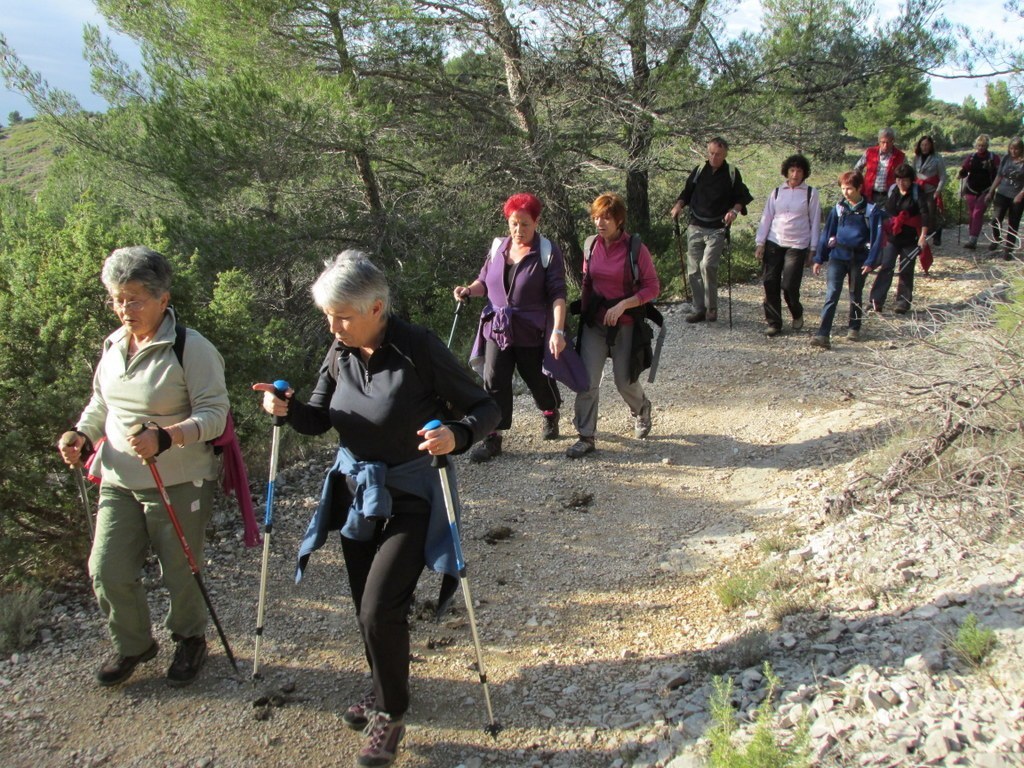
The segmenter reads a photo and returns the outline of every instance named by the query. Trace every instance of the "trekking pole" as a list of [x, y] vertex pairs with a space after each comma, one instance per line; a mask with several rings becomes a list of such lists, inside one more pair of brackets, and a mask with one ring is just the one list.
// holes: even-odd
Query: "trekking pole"
[[[240, 674], [237, 663], [211, 601], [192, 551], [187, 541], [179, 520], [174, 510], [156, 465], [156, 457], [151, 457], [142, 461], [150, 470], [167, 512], [181, 545], [191, 571], [203, 598], [229, 660], [236, 674]], [[145, 424], [139, 423], [129, 430], [128, 436], [137, 436], [146, 429]]]
[[958, 195], [957, 220], [957, 241], [958, 247], [961, 243], [961, 225], [963, 201], [963, 184], [961, 183], [959, 188]]
[[[448, 457], [444, 455], [433, 456], [432, 466], [438, 469], [452, 540], [460, 582], [469, 619], [472, 637], [475, 647], [479, 677], [483, 690], [489, 722], [484, 731], [495, 738], [503, 727], [495, 720], [490, 698], [480, 641], [478, 634], [467, 571], [463, 556], [448, 472]], [[433, 420], [424, 425], [424, 430], [436, 429], [442, 425], [440, 421]]]
[[454, 336], [460, 313], [464, 303], [463, 301], [457, 301], [457, 304], [453, 321], [447, 343], [447, 346], [450, 350]]
[[[458, 579], [447, 573], [442, 575], [442, 579], [436, 607], [434, 614], [434, 621], [439, 622], [450, 606], [459, 585]], [[451, 349], [451, 347], [460, 313], [465, 301], [461, 300], [457, 300], [457, 305], [453, 322], [447, 344], [447, 348]]]
[[[90, 541], [94, 540], [95, 536], [95, 528], [92, 517], [91, 508], [87, 486], [82, 467], [81, 462], [78, 462], [71, 466], [82, 502], [84, 511], [90, 534]], [[72, 445], [76, 440], [78, 433], [71, 431], [67, 431], [61, 437], [59, 441], [59, 446], [66, 447]]]
[[732, 250], [730, 229], [727, 225], [725, 229], [727, 268], [728, 298], [728, 316], [730, 331], [733, 327], [732, 296]]
[[687, 262], [685, 252], [683, 246], [681, 232], [679, 224], [678, 217], [673, 217], [673, 223], [674, 231], [681, 268], [681, 272], [683, 284], [683, 297], [684, 301], [690, 300], [690, 294], [687, 277]]
[[[266, 593], [269, 564], [270, 543], [273, 526], [273, 508], [277, 470], [281, 426], [285, 423], [285, 417], [274, 416], [273, 421], [272, 438], [263, 534], [263, 550], [256, 626], [252, 676], [254, 680], [259, 678], [259, 662], [261, 642], [264, 626]], [[283, 400], [290, 385], [284, 380], [276, 380], [274, 383], [275, 395]]]

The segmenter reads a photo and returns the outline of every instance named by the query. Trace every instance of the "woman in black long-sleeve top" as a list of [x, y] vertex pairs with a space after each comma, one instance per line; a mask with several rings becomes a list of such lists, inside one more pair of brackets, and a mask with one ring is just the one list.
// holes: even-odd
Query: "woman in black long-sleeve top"
[[[359, 766], [380, 766], [392, 763], [404, 732], [403, 717], [409, 702], [409, 631], [407, 617], [416, 585], [424, 567], [458, 576], [437, 470], [431, 468], [431, 455], [463, 452], [494, 429], [500, 417], [498, 406], [472, 379], [434, 334], [390, 315], [390, 293], [384, 274], [362, 252], [346, 251], [327, 267], [312, 287], [314, 303], [324, 311], [334, 338], [308, 403], [275, 397], [270, 383], [253, 386], [264, 393], [263, 408], [286, 419], [301, 434], [323, 434], [333, 427], [339, 433], [338, 457], [328, 473], [320, 503], [299, 552], [299, 579], [311, 553], [325, 542], [329, 530], [340, 526], [343, 552], [374, 688], [344, 713], [343, 720], [350, 728], [365, 728], [366, 741], [355, 762]], [[443, 426], [424, 431], [424, 425], [437, 418]], [[461, 419], [444, 418], [450, 409], [465, 414]]]

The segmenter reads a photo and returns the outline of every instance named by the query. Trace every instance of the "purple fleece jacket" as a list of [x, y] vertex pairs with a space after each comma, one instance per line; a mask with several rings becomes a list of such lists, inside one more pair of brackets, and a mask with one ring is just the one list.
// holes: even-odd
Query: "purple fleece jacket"
[[566, 298], [564, 259], [558, 246], [552, 242], [551, 258], [547, 268], [542, 265], [540, 257], [540, 233], [534, 235], [530, 253], [517, 264], [511, 267], [510, 290], [506, 291], [504, 282], [505, 256], [510, 245], [510, 238], [505, 238], [495, 253], [489, 254], [478, 276], [487, 291], [488, 304], [483, 310], [480, 329], [484, 338], [493, 340], [502, 349], [512, 346], [529, 347], [545, 344], [545, 330], [554, 301]]

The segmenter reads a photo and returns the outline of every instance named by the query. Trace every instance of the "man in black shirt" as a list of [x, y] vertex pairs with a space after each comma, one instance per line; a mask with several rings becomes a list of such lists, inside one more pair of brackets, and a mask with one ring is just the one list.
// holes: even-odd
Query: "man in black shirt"
[[686, 316], [686, 322], [717, 321], [717, 279], [718, 265], [729, 235], [729, 228], [738, 215], [747, 213], [746, 205], [753, 199], [738, 170], [726, 162], [728, 143], [722, 137], [714, 137], [707, 145], [707, 162], [693, 170], [671, 211], [673, 219], [677, 218], [684, 208], [690, 207], [690, 221], [687, 230], [688, 249], [687, 268], [693, 293], [693, 312]]

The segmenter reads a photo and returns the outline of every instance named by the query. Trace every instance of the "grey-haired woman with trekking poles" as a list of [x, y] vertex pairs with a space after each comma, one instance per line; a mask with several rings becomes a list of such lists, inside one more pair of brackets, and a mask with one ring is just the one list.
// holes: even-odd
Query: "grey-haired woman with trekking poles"
[[[403, 717], [409, 705], [410, 647], [408, 617], [418, 579], [425, 567], [451, 575], [459, 575], [438, 472], [430, 466], [432, 456], [464, 452], [496, 427], [500, 414], [497, 404], [475, 382], [436, 336], [391, 314], [390, 289], [383, 273], [360, 251], [345, 251], [327, 266], [311, 288], [315, 305], [324, 312], [333, 338], [308, 401], [302, 402], [291, 389], [281, 398], [269, 382], [252, 387], [263, 392], [263, 407], [269, 414], [284, 418], [299, 434], [318, 435], [335, 428], [339, 438], [338, 454], [327, 474], [321, 499], [299, 551], [299, 579], [312, 553], [325, 543], [329, 530], [340, 528], [342, 549], [359, 626], [372, 677], [372, 687], [342, 714], [347, 727], [364, 730], [365, 740], [354, 763], [358, 766], [385, 766], [394, 761], [404, 730]], [[434, 419], [443, 419], [441, 427], [425, 428]], [[460, 418], [445, 416], [449, 409], [465, 415]]]
[[[207, 441], [223, 433], [229, 409], [222, 358], [212, 344], [194, 330], [184, 329], [188, 341], [187, 354], [180, 362], [175, 351], [177, 319], [170, 305], [171, 266], [162, 255], [142, 245], [114, 250], [103, 264], [101, 279], [121, 327], [105, 339], [102, 356], [94, 373], [92, 396], [71, 434], [58, 443], [62, 458], [72, 467], [91, 456], [90, 473], [100, 481], [95, 537], [89, 560], [89, 573], [114, 646], [114, 654], [101, 665], [95, 676], [103, 687], [127, 681], [138, 665], [157, 656], [158, 644], [153, 638], [147, 597], [139, 575], [151, 547], [157, 555], [171, 606], [165, 622], [177, 646], [166, 675], [170, 684], [192, 683], [206, 659], [207, 610], [201, 588], [197, 588], [183, 542], [187, 542], [195, 561], [202, 562], [205, 529], [210, 518], [219, 463]], [[156, 472], [143, 464], [156, 459], [170, 505], [161, 495]], [[146, 425], [142, 431], [133, 435], [136, 425]]]

